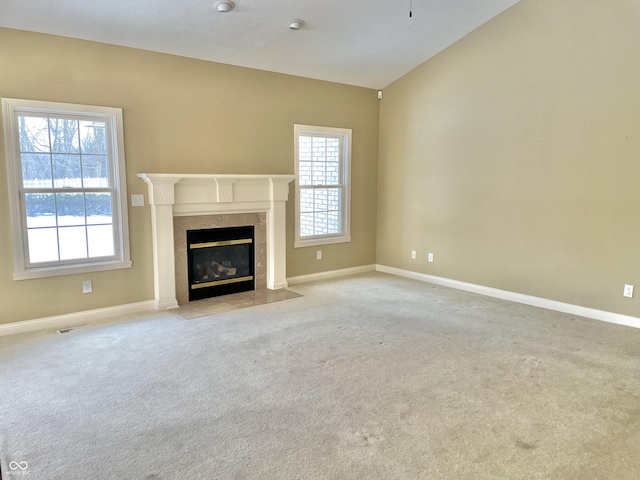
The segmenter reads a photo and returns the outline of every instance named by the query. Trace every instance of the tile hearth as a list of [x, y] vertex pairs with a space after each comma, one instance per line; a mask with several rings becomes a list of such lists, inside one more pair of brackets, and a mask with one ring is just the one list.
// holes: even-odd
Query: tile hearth
[[302, 295], [286, 289], [272, 290], [264, 288], [256, 290], [221, 296], [189, 302], [176, 309], [170, 311], [188, 320], [219, 314], [235, 310], [301, 297]]

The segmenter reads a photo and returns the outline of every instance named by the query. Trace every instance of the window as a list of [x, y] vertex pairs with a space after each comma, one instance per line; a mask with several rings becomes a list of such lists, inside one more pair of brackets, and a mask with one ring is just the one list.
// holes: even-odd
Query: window
[[127, 223], [122, 113], [120, 109], [12, 99], [2, 99], [3, 115], [14, 252], [14, 280], [130, 267]]
[[350, 241], [350, 179], [351, 129], [294, 125], [295, 149], [296, 199], [296, 230], [295, 247], [300, 247]]

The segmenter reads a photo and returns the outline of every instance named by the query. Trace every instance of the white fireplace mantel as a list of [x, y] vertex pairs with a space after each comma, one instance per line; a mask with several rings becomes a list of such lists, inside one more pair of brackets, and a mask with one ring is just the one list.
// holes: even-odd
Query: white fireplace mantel
[[267, 220], [267, 288], [274, 290], [287, 287], [286, 274], [286, 211], [285, 206], [289, 192], [289, 184], [295, 177], [291, 175], [265, 175], [167, 174], [141, 173], [137, 175], [148, 184], [149, 202], [151, 209], [154, 268], [155, 310], [177, 308], [175, 275], [173, 216], [182, 216], [265, 212]]

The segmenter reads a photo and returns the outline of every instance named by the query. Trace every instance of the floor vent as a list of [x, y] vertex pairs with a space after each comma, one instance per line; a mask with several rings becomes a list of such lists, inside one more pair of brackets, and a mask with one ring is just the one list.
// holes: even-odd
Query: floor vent
[[55, 331], [59, 334], [64, 334], [72, 332], [72, 331], [86, 329], [90, 328], [90, 326], [88, 325], [83, 325], [79, 326], [75, 326], [61, 329]]

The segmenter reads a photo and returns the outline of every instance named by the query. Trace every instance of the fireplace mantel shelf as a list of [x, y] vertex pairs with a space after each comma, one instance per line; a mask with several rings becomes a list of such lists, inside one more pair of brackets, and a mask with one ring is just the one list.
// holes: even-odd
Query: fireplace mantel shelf
[[207, 180], [219, 178], [224, 179], [271, 179], [287, 179], [292, 180], [294, 175], [276, 174], [185, 174], [163, 173], [141, 173], [137, 176], [143, 179], [148, 179], [152, 182], [155, 180], [174, 180], [178, 181], [182, 179], [196, 179]]
[[[220, 209], [231, 208], [237, 213], [241, 210], [252, 211], [253, 206], [246, 204], [253, 202], [278, 201], [286, 201], [288, 197], [288, 185], [295, 177], [291, 175], [258, 175], [236, 174], [179, 174], [157, 173], [141, 173], [137, 175], [149, 185], [149, 203], [153, 205], [175, 205], [174, 215], [202, 214], [195, 205], [209, 204], [208, 211], [220, 213]], [[227, 205], [235, 203], [239, 205]], [[264, 211], [262, 207], [258, 210]], [[223, 206], [218, 204], [228, 204]]]
[[154, 267], [155, 304], [156, 310], [174, 308], [178, 306], [175, 289], [175, 270], [173, 217], [215, 214], [265, 212], [267, 217], [267, 288], [272, 289], [286, 288], [286, 214], [285, 207], [289, 192], [289, 183], [295, 179], [294, 175], [199, 174], [145, 173], [141, 173], [137, 176], [148, 184], [149, 202], [151, 209]]

